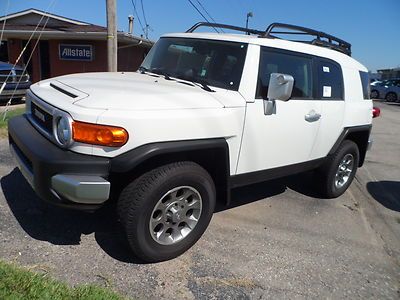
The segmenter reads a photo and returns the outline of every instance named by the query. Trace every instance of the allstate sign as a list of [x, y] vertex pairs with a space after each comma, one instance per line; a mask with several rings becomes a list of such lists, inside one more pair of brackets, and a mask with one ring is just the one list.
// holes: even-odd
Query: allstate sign
[[88, 61], [92, 61], [93, 59], [93, 50], [92, 45], [81, 45], [63, 44], [59, 44], [59, 56], [61, 60], [67, 60]]

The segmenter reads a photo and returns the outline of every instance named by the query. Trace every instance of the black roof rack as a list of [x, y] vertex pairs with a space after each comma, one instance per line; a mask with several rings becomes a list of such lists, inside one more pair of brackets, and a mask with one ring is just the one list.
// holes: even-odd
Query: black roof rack
[[[194, 25], [189, 29], [185, 32], [190, 33], [194, 32], [197, 28], [202, 27], [207, 27], [229, 29], [236, 31], [244, 32], [247, 34], [253, 34], [257, 35], [261, 38], [280, 38], [276, 36], [277, 34], [290, 35], [306, 35], [314, 37], [311, 41], [296, 40], [291, 40], [293, 41], [311, 44], [332, 49], [343, 53], [347, 55], [351, 56], [351, 44], [343, 40], [329, 34], [323, 32], [300, 26], [293, 25], [282, 23], [273, 23], [269, 25], [265, 31], [263, 31], [252, 29], [224, 24], [203, 22], [199, 22]], [[278, 28], [283, 29], [288, 29], [283, 31], [277, 31]]]
[[[273, 34], [284, 34], [291, 35], [289, 34], [300, 35], [307, 35], [316, 37], [310, 41], [299, 41], [302, 42], [309, 43], [313, 45], [316, 45], [330, 48], [351, 56], [351, 44], [343, 40], [329, 34], [319, 31], [304, 27], [282, 23], [271, 23], [267, 28], [263, 36], [265, 37], [278, 38]], [[273, 31], [277, 28], [288, 29], [294, 31]]]
[[250, 34], [262, 35], [266, 32], [262, 31], [241, 27], [231, 25], [216, 23], [202, 22], [198, 22], [185, 32], [190, 33], [194, 32], [197, 28], [202, 27], [211, 27], [215, 29], [216, 28], [231, 29], [231, 30], [244, 32]]

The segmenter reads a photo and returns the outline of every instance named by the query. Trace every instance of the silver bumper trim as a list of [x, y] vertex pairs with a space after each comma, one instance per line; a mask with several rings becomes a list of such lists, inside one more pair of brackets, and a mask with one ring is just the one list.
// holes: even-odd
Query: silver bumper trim
[[51, 185], [53, 190], [59, 195], [73, 202], [83, 204], [100, 204], [108, 200], [110, 192], [110, 182], [99, 176], [83, 175], [69, 175], [60, 174], [54, 175], [51, 179]]
[[31, 185], [32, 188], [34, 188], [34, 176], [32, 172], [29, 167], [28, 167], [24, 161], [20, 156], [15, 148], [11, 143], [10, 145], [10, 151], [16, 163], [22, 174], [30, 185]]
[[369, 139], [368, 142], [367, 151], [371, 150], [373, 144], [373, 140], [371, 139]]

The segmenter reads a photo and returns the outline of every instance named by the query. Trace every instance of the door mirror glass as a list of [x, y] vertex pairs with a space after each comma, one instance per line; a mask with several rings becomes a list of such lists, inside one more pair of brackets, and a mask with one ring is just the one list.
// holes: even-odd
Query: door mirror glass
[[271, 73], [269, 83], [268, 92], [267, 96], [268, 100], [277, 100], [286, 101], [290, 99], [292, 92], [294, 83], [294, 79], [291, 75], [278, 73]]

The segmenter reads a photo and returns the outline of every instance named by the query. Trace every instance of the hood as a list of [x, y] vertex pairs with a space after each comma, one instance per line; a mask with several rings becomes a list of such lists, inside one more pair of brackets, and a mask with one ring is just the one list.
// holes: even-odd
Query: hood
[[67, 90], [75, 90], [80, 96], [71, 99], [75, 105], [81, 106], [86, 108], [118, 110], [161, 110], [207, 108], [219, 108], [223, 107], [222, 103], [212, 96], [213, 92], [208, 92], [199, 87], [172, 80], [166, 80], [163, 76], [158, 77], [146, 74], [127, 72], [117, 73], [88, 73], [69, 75], [55, 78], [49, 81], [56, 81], [55, 85], [67, 87]]

